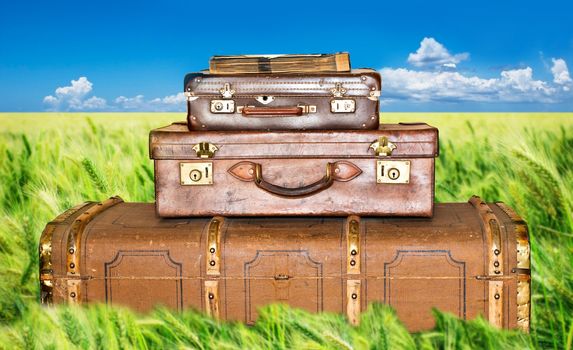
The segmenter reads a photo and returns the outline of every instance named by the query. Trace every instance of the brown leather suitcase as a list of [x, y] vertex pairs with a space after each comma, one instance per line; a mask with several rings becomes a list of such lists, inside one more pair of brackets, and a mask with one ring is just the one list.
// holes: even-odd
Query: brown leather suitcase
[[43, 303], [103, 303], [127, 306], [139, 311], [146, 311], [159, 304], [178, 310], [195, 308], [220, 318], [254, 323], [258, 308], [272, 302], [281, 302], [314, 312], [324, 311], [345, 313], [351, 322], [357, 323], [361, 312], [372, 302], [384, 302], [395, 308], [399, 317], [411, 331], [429, 329], [435, 324], [430, 310], [435, 307], [464, 319], [471, 319], [481, 314], [497, 327], [528, 329], [530, 305], [530, 271], [528, 235], [525, 223], [504, 203], [486, 204], [475, 196], [469, 203], [437, 204], [434, 218], [361, 218], [354, 216], [343, 218], [322, 217], [260, 218], [199, 218], [161, 219], [155, 216], [153, 204], [124, 203], [116, 197], [102, 203], [86, 203], [63, 214], [47, 225], [40, 240], [40, 277]]
[[319, 215], [333, 216], [360, 215], [387, 216], [431, 216], [434, 196], [434, 159], [438, 153], [438, 130], [425, 124], [385, 124], [378, 130], [350, 131], [264, 132], [248, 131], [206, 132], [189, 132], [184, 125], [175, 124], [170, 126], [154, 130], [150, 133], [150, 155], [155, 161], [155, 181], [157, 213], [163, 217], [202, 216], [222, 215], [226, 216]]
[[377, 71], [370, 69], [356, 69], [349, 72], [330, 73], [234, 74], [210, 74], [206, 71], [188, 74], [185, 78], [184, 87], [188, 102], [188, 125], [190, 130], [304, 130], [318, 129], [322, 130], [339, 129], [377, 129], [379, 122], [379, 99], [381, 87], [381, 78]]

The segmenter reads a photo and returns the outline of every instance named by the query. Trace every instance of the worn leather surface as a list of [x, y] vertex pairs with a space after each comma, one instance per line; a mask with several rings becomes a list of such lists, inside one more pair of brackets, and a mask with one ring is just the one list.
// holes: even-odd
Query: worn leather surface
[[[431, 308], [438, 308], [464, 319], [472, 319], [481, 314], [487, 318], [489, 308], [487, 265], [488, 240], [484, 229], [485, 225], [476, 208], [468, 203], [436, 204], [434, 218], [361, 218], [358, 231], [360, 268], [358, 274], [347, 274], [346, 262], [348, 255], [345, 231], [345, 218], [320, 217], [258, 218], [225, 218], [220, 227], [219, 275], [207, 275], [209, 248], [207, 244], [211, 218], [159, 219], [152, 204], [134, 203], [120, 203], [97, 215], [81, 234], [79, 257], [80, 275], [66, 276], [66, 245], [70, 227], [83, 210], [63, 221], [50, 223], [56, 226], [52, 238], [52, 266], [55, 284], [53, 295], [55, 304], [69, 300], [67, 282], [70, 278], [81, 282], [79, 297], [81, 303], [102, 303], [127, 306], [138, 311], [147, 311], [159, 304], [178, 310], [190, 308], [206, 310], [205, 297], [206, 281], [218, 281], [219, 317], [251, 323], [257, 319], [257, 308], [271, 302], [282, 302], [314, 312], [324, 311], [345, 313], [347, 302], [346, 280], [361, 280], [361, 310], [374, 301], [387, 303], [396, 309], [399, 317], [412, 332], [434, 327]], [[503, 260], [501, 275], [492, 277], [503, 282], [502, 313], [502, 327], [516, 327], [517, 290], [516, 223], [496, 205], [490, 204], [488, 208], [498, 219]]]
[[[190, 130], [318, 130], [351, 129], [361, 130], [376, 129], [379, 124], [379, 97], [369, 99], [370, 93], [381, 91], [381, 79], [379, 73], [371, 69], [357, 69], [347, 73], [297, 74], [254, 74], [232, 75], [213, 75], [202, 72], [187, 75], [185, 79], [185, 91], [194, 97], [188, 103], [188, 125]], [[235, 113], [211, 113], [211, 100], [223, 99], [220, 91], [227, 82], [234, 92], [231, 99], [235, 101]], [[344, 96], [339, 99], [353, 99], [356, 104], [354, 113], [331, 113], [331, 101], [336, 99], [331, 91], [338, 83], [345, 89]], [[314, 105], [318, 110], [314, 113], [296, 115], [291, 111], [299, 105]], [[238, 111], [238, 106], [253, 106], [257, 108], [246, 115]], [[260, 114], [262, 108], [275, 108], [279, 110], [273, 113]], [[267, 104], [256, 99], [261, 96], [275, 99]]]
[[[402, 125], [398, 124], [383, 124], [379, 130], [357, 131], [258, 132], [253, 131], [225, 132], [188, 132], [184, 125], [177, 124], [152, 131], [150, 137], [150, 155], [155, 161], [156, 204], [159, 215], [166, 217], [224, 215], [229, 216], [308, 215], [347, 216], [352, 214], [382, 216], [431, 216], [434, 196], [434, 159], [438, 152], [438, 130], [425, 124]], [[305, 187], [318, 181], [325, 176], [325, 168], [328, 163], [348, 162], [361, 172], [347, 181], [334, 181], [329, 188], [308, 196], [285, 198], [261, 189], [254, 181], [244, 181], [248, 176], [248, 166], [238, 170], [237, 165], [244, 161], [260, 164], [264, 179], [269, 183], [291, 189]], [[407, 160], [411, 162], [409, 184], [379, 184], [376, 180], [377, 160]], [[212, 163], [213, 185], [197, 186], [181, 185], [180, 164], [185, 162]], [[397, 146], [390, 157], [376, 157], [370, 145], [384, 135]], [[198, 158], [192, 147], [199, 142], [208, 142], [217, 146], [214, 157], [209, 159]]]

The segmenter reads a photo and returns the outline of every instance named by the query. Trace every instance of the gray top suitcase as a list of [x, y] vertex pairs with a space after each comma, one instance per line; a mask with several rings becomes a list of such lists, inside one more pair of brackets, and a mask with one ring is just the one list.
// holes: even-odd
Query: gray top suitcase
[[379, 98], [381, 90], [381, 78], [378, 72], [372, 69], [356, 69], [349, 72], [333, 73], [244, 74], [216, 75], [207, 72], [191, 73], [186, 76], [184, 86], [188, 107], [188, 125], [190, 130], [212, 130], [216, 131], [233, 130], [358, 130], [377, 129], [379, 124]]

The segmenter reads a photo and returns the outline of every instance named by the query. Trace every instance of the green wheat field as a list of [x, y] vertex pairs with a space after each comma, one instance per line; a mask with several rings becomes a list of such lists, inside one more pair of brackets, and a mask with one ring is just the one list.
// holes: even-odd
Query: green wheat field
[[530, 334], [492, 329], [483, 318], [464, 322], [435, 310], [436, 328], [427, 332], [409, 334], [389, 307], [374, 303], [362, 314], [360, 327], [349, 326], [343, 315], [333, 314], [314, 315], [280, 305], [264, 307], [257, 325], [250, 327], [237, 323], [218, 322], [191, 310], [178, 314], [161, 308], [143, 316], [127, 310], [102, 306], [44, 308], [39, 305], [37, 241], [45, 224], [67, 208], [87, 200], [101, 200], [116, 194], [129, 201], [154, 201], [153, 168], [148, 156], [148, 130], [185, 118], [184, 114], [59, 114], [38, 113], [34, 114], [0, 114], [0, 349], [128, 349], [132, 348], [223, 349], [478, 349], [538, 348], [573, 349], [573, 114], [381, 114], [382, 122], [403, 122], [424, 121], [440, 128], [440, 156], [436, 164], [436, 200], [440, 202], [465, 201], [474, 193], [489, 201], [504, 201], [514, 208], [529, 223], [532, 248], [532, 321]]

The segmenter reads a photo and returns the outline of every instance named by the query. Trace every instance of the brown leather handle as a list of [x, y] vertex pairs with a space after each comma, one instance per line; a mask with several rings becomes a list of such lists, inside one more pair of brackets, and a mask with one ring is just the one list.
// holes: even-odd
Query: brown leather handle
[[272, 184], [264, 180], [262, 173], [262, 167], [260, 164], [256, 164], [255, 171], [255, 183], [257, 187], [267, 192], [284, 197], [300, 197], [312, 195], [328, 188], [334, 183], [334, 179], [332, 175], [333, 171], [332, 167], [334, 163], [327, 163], [325, 176], [321, 179], [313, 183], [306, 186], [295, 188], [288, 188]]
[[250, 107], [243, 107], [241, 114], [246, 117], [251, 116], [259, 117], [264, 116], [301, 116], [303, 113], [303, 108], [299, 106], [291, 107], [257, 107], [254, 106]]
[[265, 191], [278, 196], [290, 198], [294, 198], [308, 196], [318, 193], [330, 187], [336, 181], [349, 181], [361, 174], [362, 170], [352, 163], [345, 161], [341, 161], [333, 163], [327, 163], [325, 175], [320, 180], [308, 185], [296, 188], [289, 188], [275, 185], [266, 181], [263, 176], [262, 171], [262, 164], [245, 161], [236, 164], [228, 170], [230, 174], [242, 181], [249, 182], [254, 182], [257, 187]]

